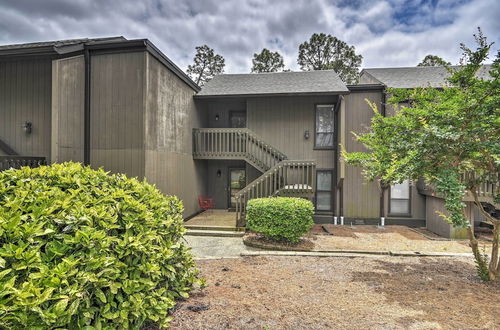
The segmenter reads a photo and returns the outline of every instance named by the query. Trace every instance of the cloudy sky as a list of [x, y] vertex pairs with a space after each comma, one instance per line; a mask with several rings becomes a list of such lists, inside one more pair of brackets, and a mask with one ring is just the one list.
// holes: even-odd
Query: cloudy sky
[[121, 35], [129, 39], [138, 38], [148, 38], [169, 57], [184, 70], [192, 60], [195, 45], [207, 44], [226, 58], [226, 73], [250, 72], [252, 53], [259, 52], [264, 47], [281, 52], [284, 56], [286, 67], [295, 70], [299, 69], [296, 63], [298, 45], [309, 38], [312, 33], [319, 32], [330, 34], [355, 46], [357, 53], [364, 56], [362, 67], [414, 66], [428, 53], [438, 55], [453, 63], [457, 62], [460, 56], [459, 42], [474, 45], [472, 35], [479, 25], [489, 40], [496, 43], [494, 50], [500, 45], [500, 0], [428, 0], [361, 0], [357, 1], [337, 0], [157, 0], [0, 0], [0, 44], [6, 44], [86, 37], [99, 37]]

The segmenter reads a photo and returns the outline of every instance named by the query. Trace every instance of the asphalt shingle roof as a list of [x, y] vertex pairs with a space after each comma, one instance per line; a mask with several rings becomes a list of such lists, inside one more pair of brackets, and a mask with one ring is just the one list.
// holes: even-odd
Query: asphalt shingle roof
[[85, 43], [101, 42], [122, 41], [127, 39], [121, 36], [115, 36], [117, 37], [95, 38], [85, 38], [77, 39], [59, 40], [53, 41], [37, 42], [20, 44], [4, 45], [0, 45], [0, 50], [20, 49], [40, 47], [48, 47], [52, 46], [56, 47], [67, 46]]
[[234, 74], [224, 74], [218, 75], [204, 85], [201, 91], [196, 95], [203, 96], [225, 96], [248, 95], [285, 94], [304, 94], [327, 93], [348, 93], [347, 87], [333, 70], [323, 70], [321, 71], [284, 72], [270, 73]]
[[[448, 86], [446, 79], [451, 75], [444, 67], [424, 67], [411, 67], [389, 68], [370, 68], [362, 70], [361, 75], [367, 74], [380, 82], [390, 88], [412, 88], [429, 86], [438, 88]], [[478, 72], [478, 77], [484, 79], [489, 79], [489, 75], [488, 71], [491, 69], [491, 65], [484, 65]], [[455, 69], [460, 68], [457, 66], [451, 66]]]

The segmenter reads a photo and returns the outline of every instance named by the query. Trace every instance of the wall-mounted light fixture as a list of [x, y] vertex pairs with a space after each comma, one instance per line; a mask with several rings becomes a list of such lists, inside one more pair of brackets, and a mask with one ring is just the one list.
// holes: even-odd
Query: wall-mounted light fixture
[[218, 169], [216, 173], [217, 175], [217, 177], [221, 177], [222, 173], [220, 169]]
[[219, 114], [216, 114], [215, 116], [215, 120], [218, 121], [220, 119]]
[[306, 130], [304, 133], [304, 137], [306, 140], [310, 138], [310, 134], [309, 130]]
[[32, 123], [29, 121], [25, 121], [22, 126], [22, 127], [26, 133], [27, 134], [31, 134], [32, 130]]

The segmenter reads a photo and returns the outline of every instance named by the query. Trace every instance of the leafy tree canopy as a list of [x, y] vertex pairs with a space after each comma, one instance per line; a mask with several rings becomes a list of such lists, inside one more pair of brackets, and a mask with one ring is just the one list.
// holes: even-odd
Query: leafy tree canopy
[[449, 66], [452, 64], [451, 63], [446, 61], [440, 57], [436, 55], [427, 54], [425, 57], [417, 66]]
[[[475, 35], [478, 45], [476, 50], [471, 50], [462, 44], [463, 56], [462, 66], [458, 69], [449, 69], [452, 75], [448, 80], [452, 87], [440, 89], [428, 88], [419, 88], [412, 90], [389, 90], [394, 96], [388, 101], [395, 106], [404, 102], [411, 106], [403, 106], [396, 110], [395, 116], [387, 117], [382, 116], [375, 104], [371, 104], [375, 113], [372, 119], [371, 129], [368, 133], [355, 135], [357, 140], [363, 144], [369, 151], [348, 153], [344, 150], [343, 155], [349, 164], [361, 166], [366, 177], [371, 180], [380, 179], [386, 185], [402, 181], [408, 178], [415, 180], [423, 178], [443, 196], [448, 215], [441, 215], [453, 225], [467, 228], [478, 266], [483, 278], [494, 279], [500, 277], [500, 262], [498, 254], [500, 227], [500, 220], [485, 210], [477, 198], [479, 187], [483, 184], [488, 183], [495, 187], [493, 204], [499, 203], [500, 135], [500, 51], [496, 56], [490, 72], [490, 80], [482, 80], [477, 77], [477, 72], [488, 57], [491, 46], [479, 29], [479, 34]], [[476, 204], [485, 217], [494, 227], [494, 240], [488, 269], [486, 257], [479, 253], [478, 246], [470, 223], [465, 214], [465, 205], [462, 201], [467, 192], [476, 198]]]
[[297, 63], [299, 64], [302, 70], [334, 70], [345, 83], [352, 84], [358, 82], [359, 70], [362, 60], [362, 56], [355, 53], [355, 47], [351, 46], [331, 35], [327, 35], [323, 33], [318, 34], [314, 33], [308, 41], [306, 41], [299, 46], [299, 51]]
[[196, 53], [193, 60], [194, 64], [188, 66], [187, 73], [197, 84], [201, 86], [215, 76], [224, 72], [225, 62], [224, 57], [220, 55], [215, 53], [213, 49], [206, 45], [196, 47]]
[[273, 52], [265, 48], [259, 53], [261, 54], [254, 53], [252, 61], [253, 65], [250, 71], [256, 73], [273, 72], [283, 71], [284, 65], [283, 56], [278, 52]]

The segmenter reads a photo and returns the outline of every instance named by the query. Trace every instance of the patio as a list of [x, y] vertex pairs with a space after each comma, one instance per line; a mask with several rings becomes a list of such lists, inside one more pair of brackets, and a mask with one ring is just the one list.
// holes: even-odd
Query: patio
[[207, 227], [236, 227], [236, 213], [221, 209], [214, 209], [212, 210], [205, 211], [199, 214], [185, 222], [186, 228]]

